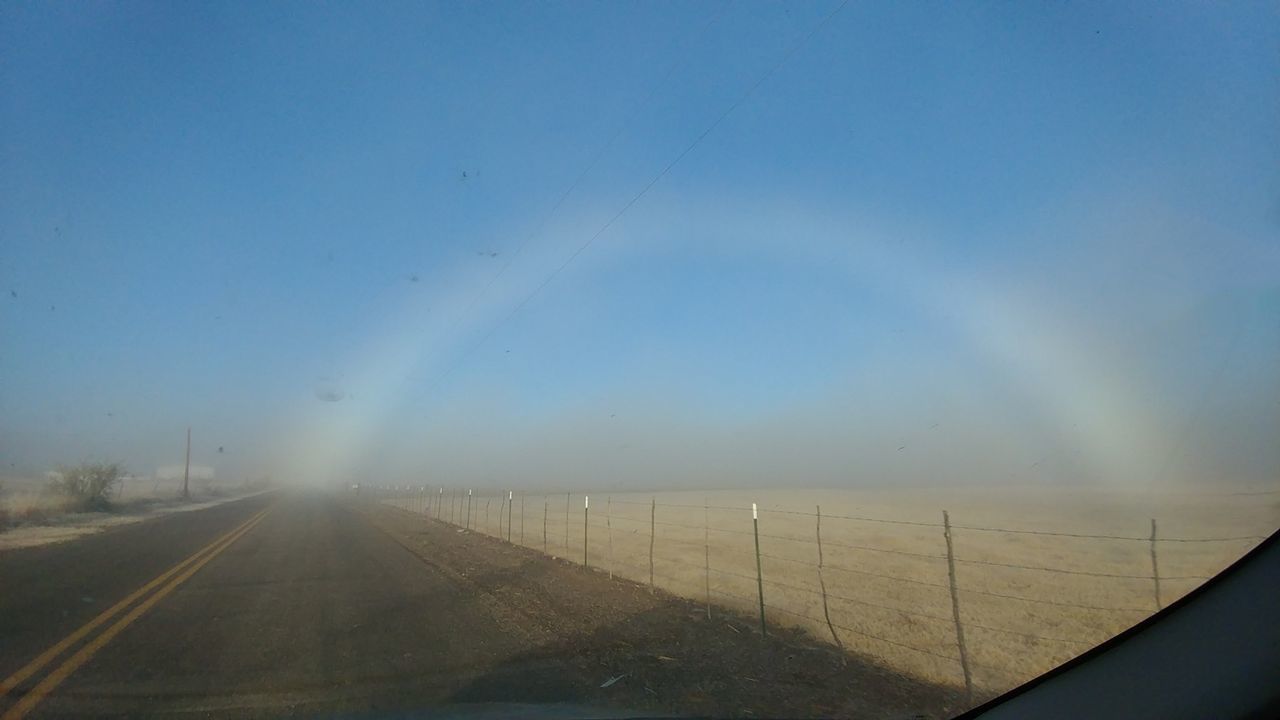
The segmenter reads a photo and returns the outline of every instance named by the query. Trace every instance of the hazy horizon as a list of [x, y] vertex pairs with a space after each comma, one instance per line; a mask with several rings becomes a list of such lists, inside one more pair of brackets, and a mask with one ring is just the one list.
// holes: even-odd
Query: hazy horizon
[[140, 475], [183, 462], [186, 427], [193, 427], [192, 461], [228, 478], [509, 487], [613, 488], [1024, 484], [1148, 489], [1186, 485], [1274, 485], [1280, 478], [1280, 76], [1280, 25], [1267, 5], [1093, 7], [614, 3], [315, 7], [310, 5], [112, 6], [11, 5], [0, 8], [0, 237], [0, 475], [34, 475], [78, 460], [116, 460]]

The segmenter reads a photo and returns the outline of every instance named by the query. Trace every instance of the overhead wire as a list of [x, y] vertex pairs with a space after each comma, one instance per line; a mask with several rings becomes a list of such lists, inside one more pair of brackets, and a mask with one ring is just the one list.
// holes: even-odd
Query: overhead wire
[[670, 161], [583, 243], [549, 274], [508, 313], [497, 322], [440, 375], [430, 387], [428, 393], [438, 387], [480, 347], [548, 286], [602, 235], [607, 231], [688, 155], [728, 117], [747, 100], [845, 7], [850, 0], [842, 0], [838, 6], [827, 14], [808, 32], [786, 50], [778, 61], [761, 75], [678, 154]]

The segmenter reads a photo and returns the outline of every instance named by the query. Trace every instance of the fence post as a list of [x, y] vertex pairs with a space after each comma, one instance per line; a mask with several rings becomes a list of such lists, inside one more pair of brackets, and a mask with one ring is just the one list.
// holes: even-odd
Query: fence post
[[439, 492], [435, 508], [437, 519], [442, 519], [443, 503], [443, 488], [441, 485]]
[[1152, 518], [1151, 523], [1150, 550], [1155, 603], [1157, 610], [1162, 610], [1162, 605], [1160, 583], [1157, 554], [1157, 526], [1156, 519]]
[[821, 591], [824, 616], [835, 643], [843, 650], [843, 645], [830, 618], [827, 593], [823, 572], [824, 563], [821, 532], [821, 512], [820, 505], [816, 505], [816, 532], [818, 559], [817, 571]]
[[588, 526], [589, 504], [589, 496], [584, 494], [584, 563], [583, 561], [584, 570], [588, 568]]
[[521, 545], [524, 545], [525, 512], [525, 493], [522, 492], [521, 503], [522, 510], [521, 521]]
[[564, 543], [566, 560], [570, 550], [569, 542], [570, 526], [570, 515], [571, 493], [566, 493], [565, 518], [565, 524]]
[[[493, 498], [486, 497], [485, 512], [485, 521], [486, 527], [489, 520], [489, 514], [491, 499]], [[479, 522], [477, 522], [477, 527], [479, 527]], [[487, 527], [485, 531], [481, 532], [487, 532]]]
[[947, 556], [950, 594], [960, 662], [964, 681], [967, 702], [972, 702], [973, 692], [971, 673], [968, 661], [967, 652], [959, 606], [953, 545], [948, 511], [943, 510], [944, 534]]
[[612, 581], [614, 577], [614, 562], [611, 517], [611, 496], [607, 496], [606, 513], [607, 538], [608, 548], [608, 567], [609, 577]]
[[707, 500], [704, 497], [704, 557], [705, 565], [704, 576], [705, 590], [706, 612], [708, 620], [712, 619], [710, 585], [709, 539], [709, 509]]
[[651, 498], [651, 531], [649, 549], [649, 583], [651, 594], [654, 589], [654, 549], [656, 533], [655, 531], [656, 525], [656, 498]]
[[767, 635], [767, 630], [765, 618], [765, 607], [763, 591], [762, 566], [759, 542], [758, 523], [758, 512], [756, 503], [752, 502], [753, 531], [757, 571], [757, 578], [760, 620], [760, 624], [762, 637]]
[[544, 495], [544, 515], [543, 530], [544, 554], [547, 553], [548, 547], [547, 527], [548, 507], [548, 500]]
[[472, 498], [472, 489], [468, 489], [467, 502], [467, 511], [465, 527], [466, 529], [470, 529], [471, 516]]
[[507, 542], [511, 543], [513, 534], [512, 529], [513, 501], [513, 491], [509, 490], [508, 493], [508, 524], [507, 522], [508, 533]]

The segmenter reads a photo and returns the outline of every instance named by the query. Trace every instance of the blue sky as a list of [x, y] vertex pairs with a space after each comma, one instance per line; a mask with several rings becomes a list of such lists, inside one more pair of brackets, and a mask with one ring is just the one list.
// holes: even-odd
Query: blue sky
[[683, 3], [573, 4], [9, 4], [0, 9], [0, 290], [0, 454], [11, 475], [83, 459], [115, 459], [142, 473], [180, 459], [185, 426], [194, 426], [196, 459], [226, 476], [480, 484], [609, 485], [1273, 482], [1280, 468], [1280, 142], [1280, 22], [1268, 5], [978, 5], [798, 4]]

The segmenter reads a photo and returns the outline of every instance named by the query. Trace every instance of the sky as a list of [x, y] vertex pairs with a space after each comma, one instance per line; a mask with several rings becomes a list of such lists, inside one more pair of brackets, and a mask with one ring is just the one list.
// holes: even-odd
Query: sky
[[1275, 485], [1280, 465], [1280, 15], [1273, 4], [719, 3], [4, 3], [0, 19], [0, 475], [36, 475], [58, 464], [110, 459], [142, 475], [182, 462], [188, 425], [194, 460], [221, 478], [527, 488], [838, 487], [1032, 484], [1135, 487]]

